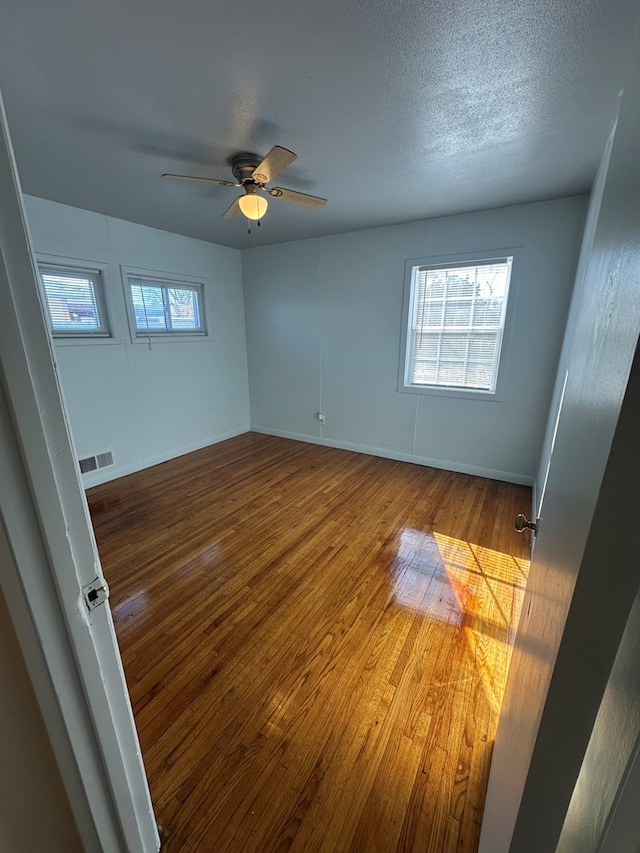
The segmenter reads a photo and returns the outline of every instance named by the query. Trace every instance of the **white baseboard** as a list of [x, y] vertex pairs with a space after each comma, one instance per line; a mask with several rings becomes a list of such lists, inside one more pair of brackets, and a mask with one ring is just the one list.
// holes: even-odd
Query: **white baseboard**
[[169, 460], [237, 436], [250, 431], [340, 449], [451, 471], [528, 486], [534, 489], [532, 507], [536, 506], [535, 482], [533, 477], [529, 477], [519, 474], [478, 467], [445, 460], [431, 458], [370, 446], [338, 441], [322, 437], [269, 428], [256, 425], [247, 426], [191, 443], [156, 456], [143, 459], [128, 465], [118, 465], [82, 477], [82, 484], [85, 489], [108, 482]]
[[85, 490], [153, 466], [186, 454], [237, 436], [250, 431], [251, 426], [247, 425], [235, 430], [202, 439], [153, 457], [149, 457], [127, 465], [117, 465], [86, 475], [81, 478], [82, 485]]
[[408, 462], [434, 468], [472, 475], [522, 485], [533, 486], [535, 478], [519, 474], [478, 467], [450, 461], [419, 456], [370, 446], [338, 441], [321, 437], [268, 428], [253, 424], [250, 428], [253, 432], [287, 438], [308, 443], [337, 448], [399, 461]]

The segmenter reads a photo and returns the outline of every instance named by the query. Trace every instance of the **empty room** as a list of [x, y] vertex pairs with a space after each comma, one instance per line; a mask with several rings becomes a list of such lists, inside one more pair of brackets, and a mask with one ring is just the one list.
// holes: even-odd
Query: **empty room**
[[[1, 851], [308, 853], [637, 853], [640, 727], [638, 570], [631, 510], [638, 467], [640, 286], [640, 65], [638, 5], [629, 0], [507, 4], [363, 3], [150, 3], [8, 2], [0, 40], [3, 142], [0, 148], [0, 679], [0, 748], [8, 771], [0, 783]], [[34, 821], [32, 801], [48, 803]]]

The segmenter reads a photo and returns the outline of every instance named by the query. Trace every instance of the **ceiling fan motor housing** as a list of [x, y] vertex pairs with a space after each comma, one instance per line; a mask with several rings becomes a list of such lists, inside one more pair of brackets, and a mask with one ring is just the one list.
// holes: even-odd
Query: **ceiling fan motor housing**
[[251, 153], [240, 153], [232, 156], [231, 163], [232, 173], [238, 182], [243, 184], [248, 183], [259, 183], [260, 181], [255, 179], [259, 176], [252, 177], [254, 171], [261, 162], [262, 158], [255, 154]]

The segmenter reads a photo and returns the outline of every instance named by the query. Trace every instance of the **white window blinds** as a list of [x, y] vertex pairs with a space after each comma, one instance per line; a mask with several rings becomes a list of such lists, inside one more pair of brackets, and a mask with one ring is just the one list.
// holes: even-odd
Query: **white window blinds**
[[202, 334], [206, 333], [202, 300], [202, 286], [183, 283], [169, 282], [134, 276], [128, 276], [128, 283], [133, 311], [136, 335], [144, 337], [149, 335], [194, 334]]
[[443, 267], [413, 267], [409, 310], [405, 375], [405, 386], [431, 386], [495, 392], [506, 310], [512, 257], [485, 262]]
[[53, 337], [96, 336], [109, 337], [109, 329], [100, 272], [95, 270], [83, 270], [45, 265], [41, 265], [39, 269], [45, 301]]

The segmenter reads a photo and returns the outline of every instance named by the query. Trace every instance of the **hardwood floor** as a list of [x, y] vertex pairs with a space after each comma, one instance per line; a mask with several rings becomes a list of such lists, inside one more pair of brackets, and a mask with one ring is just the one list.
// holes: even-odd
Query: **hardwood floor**
[[490, 758], [512, 641], [528, 568], [528, 538], [512, 530], [516, 513], [530, 509], [530, 489], [257, 434], [247, 434], [91, 490], [88, 497], [154, 802], [168, 853], [243, 851], [433, 851], [476, 851]]

